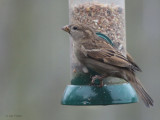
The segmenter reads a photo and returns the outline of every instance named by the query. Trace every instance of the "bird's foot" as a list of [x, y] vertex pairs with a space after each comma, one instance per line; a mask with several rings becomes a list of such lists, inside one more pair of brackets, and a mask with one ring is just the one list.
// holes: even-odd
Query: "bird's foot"
[[76, 73], [76, 69], [73, 69], [73, 73]]
[[[103, 83], [104, 76], [102, 76], [96, 75], [92, 77], [91, 85], [99, 87], [103, 87], [104, 84]], [[99, 84], [96, 84], [96, 81], [99, 80]]]

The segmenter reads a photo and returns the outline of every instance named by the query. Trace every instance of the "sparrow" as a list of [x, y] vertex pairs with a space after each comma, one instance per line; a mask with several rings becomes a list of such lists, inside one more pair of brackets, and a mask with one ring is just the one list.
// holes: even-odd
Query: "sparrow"
[[89, 69], [96, 71], [99, 75], [96, 75], [92, 77], [92, 82], [93, 84], [96, 79], [99, 79], [101, 82], [100, 87], [104, 86], [103, 85], [103, 79], [110, 76], [112, 77], [116, 77], [124, 79], [125, 81], [130, 83], [136, 91], [137, 93], [141, 98], [147, 107], [153, 106], [153, 100], [142, 85], [138, 78], [134, 75], [136, 71], [141, 71], [141, 70], [135, 62], [134, 62], [132, 57], [128, 54], [127, 53], [127, 57], [124, 56], [118, 51], [109, 43], [105, 40], [97, 35], [95, 31], [90, 27], [86, 25], [82, 24], [70, 24], [72, 25], [67, 25], [62, 28], [64, 31], [69, 33], [73, 39], [73, 47], [74, 53], [77, 58], [82, 65]]

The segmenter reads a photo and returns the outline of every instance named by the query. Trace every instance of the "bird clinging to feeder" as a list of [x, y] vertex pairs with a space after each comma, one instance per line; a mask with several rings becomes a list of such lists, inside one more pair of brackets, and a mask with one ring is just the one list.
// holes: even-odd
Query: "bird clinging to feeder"
[[151, 97], [148, 94], [140, 82], [135, 76], [135, 71], [141, 71], [141, 69], [135, 64], [130, 56], [126, 57], [124, 56], [119, 52], [103, 39], [101, 37], [97, 36], [94, 30], [86, 25], [82, 24], [72, 24], [63, 27], [63, 30], [69, 33], [73, 39], [73, 48], [76, 56], [80, 63], [84, 65], [87, 69], [91, 69], [95, 71], [101, 75], [96, 75], [92, 77], [92, 81], [93, 85], [96, 79], [99, 79], [101, 83], [100, 86], [101, 88], [103, 85], [103, 79], [110, 76], [115, 77], [121, 78], [128, 82], [133, 86], [137, 93], [141, 98], [144, 102], [147, 107], [153, 106], [153, 101]]

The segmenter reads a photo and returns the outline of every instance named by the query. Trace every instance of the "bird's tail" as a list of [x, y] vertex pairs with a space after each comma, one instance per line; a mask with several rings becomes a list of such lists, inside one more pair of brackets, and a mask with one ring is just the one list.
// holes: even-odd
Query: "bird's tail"
[[129, 81], [136, 91], [138, 95], [139, 95], [147, 107], [153, 106], [153, 100], [142, 85], [139, 80], [139, 79], [134, 76], [130, 79], [132, 80], [129, 80]]

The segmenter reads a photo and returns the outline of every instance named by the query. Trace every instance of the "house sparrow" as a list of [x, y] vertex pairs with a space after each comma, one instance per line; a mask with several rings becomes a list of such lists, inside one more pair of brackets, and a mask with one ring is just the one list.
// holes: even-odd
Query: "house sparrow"
[[135, 75], [135, 71], [140, 71], [142, 70], [138, 67], [129, 54], [125, 57], [108, 43], [105, 40], [98, 36], [96, 34], [91, 28], [86, 25], [80, 24], [73, 24], [65, 26], [62, 29], [70, 34], [73, 39], [73, 49], [75, 53], [75, 55], [81, 64], [85, 66], [85, 67], [93, 70], [100, 74], [101, 75], [96, 75], [92, 77], [93, 84], [95, 80], [98, 79], [101, 81], [101, 86], [103, 86], [103, 79], [109, 76], [121, 78], [125, 80], [131, 84], [133, 86], [137, 93], [141, 98], [144, 102], [147, 107], [153, 106], [153, 101], [152, 99], [146, 91], [138, 79]]

